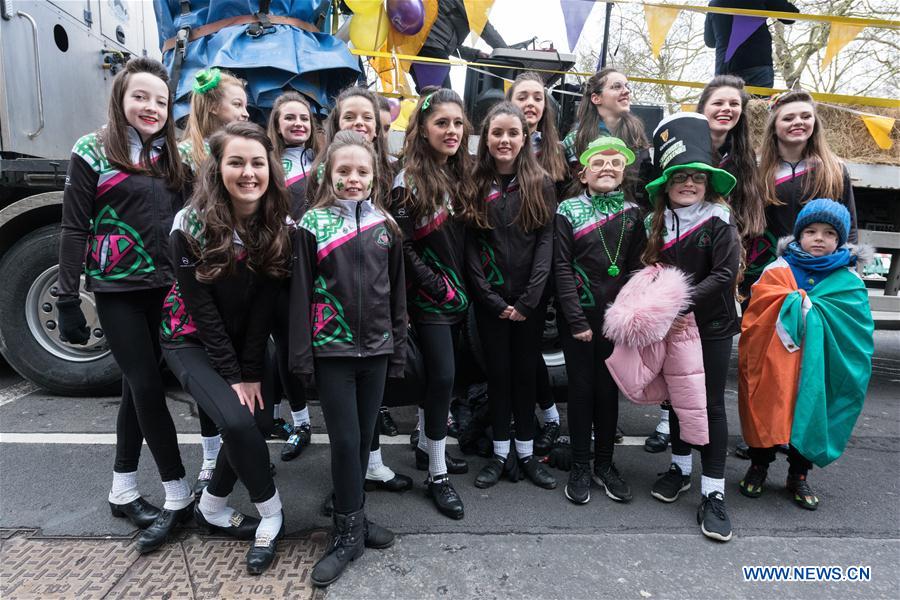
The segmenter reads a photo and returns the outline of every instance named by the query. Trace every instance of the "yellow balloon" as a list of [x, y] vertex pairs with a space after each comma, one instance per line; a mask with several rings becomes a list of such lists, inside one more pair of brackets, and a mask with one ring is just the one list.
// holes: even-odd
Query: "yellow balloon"
[[366, 14], [370, 14], [376, 12], [378, 8], [382, 7], [383, 3], [382, 0], [346, 0], [346, 4], [355, 15]]
[[405, 99], [401, 101], [400, 112], [398, 116], [391, 125], [391, 130], [405, 132], [409, 121], [417, 105], [417, 99], [412, 98], [410, 99]]
[[350, 39], [354, 47], [360, 50], [375, 50], [382, 47], [387, 39], [388, 31], [390, 27], [387, 15], [383, 9], [377, 12], [369, 14], [356, 14], [352, 17], [349, 30]]

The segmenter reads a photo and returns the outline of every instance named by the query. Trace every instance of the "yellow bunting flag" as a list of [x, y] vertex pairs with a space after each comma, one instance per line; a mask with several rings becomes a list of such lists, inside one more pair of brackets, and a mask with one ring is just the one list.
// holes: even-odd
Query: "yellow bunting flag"
[[681, 105], [681, 112], [696, 112], [696, 110], [698, 106], [697, 104], [683, 103]]
[[895, 122], [894, 118], [883, 116], [865, 115], [860, 117], [865, 124], [870, 134], [880, 149], [887, 150], [891, 149], [893, 145], [893, 140], [889, 137]]
[[644, 5], [645, 18], [647, 23], [649, 36], [651, 44], [651, 50], [654, 57], [658, 59], [663, 44], [667, 35], [679, 13], [679, 9], [659, 6]]
[[[395, 65], [393, 59], [383, 56], [369, 58], [369, 63], [373, 70], [377, 73], [382, 84], [382, 88], [383, 92], [388, 93], [394, 92], [395, 88]], [[387, 46], [383, 45], [380, 49], [380, 52], [387, 53]]]
[[825, 70], [833, 59], [849, 42], [853, 40], [864, 27], [862, 26], [835, 22], [831, 24], [826, 50], [821, 66], [821, 70]]
[[469, 26], [472, 32], [480, 36], [488, 20], [488, 15], [495, 0], [464, 0], [464, 5], [466, 10]]

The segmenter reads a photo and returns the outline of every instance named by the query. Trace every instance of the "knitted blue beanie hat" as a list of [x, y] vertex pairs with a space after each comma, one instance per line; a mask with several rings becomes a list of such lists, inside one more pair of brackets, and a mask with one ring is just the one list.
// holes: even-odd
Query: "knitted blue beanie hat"
[[803, 229], [813, 223], [825, 223], [832, 226], [838, 234], [838, 247], [843, 246], [847, 241], [850, 225], [850, 213], [845, 206], [831, 199], [819, 198], [808, 202], [800, 211], [795, 222], [793, 232], [795, 239], [799, 241]]

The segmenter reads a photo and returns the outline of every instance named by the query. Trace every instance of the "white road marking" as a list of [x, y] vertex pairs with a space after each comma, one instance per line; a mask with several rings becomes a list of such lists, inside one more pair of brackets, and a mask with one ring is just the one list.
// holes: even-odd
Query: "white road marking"
[[0, 390], [0, 407], [4, 406], [21, 398], [30, 394], [39, 389], [39, 387], [25, 379], [13, 385]]
[[[0, 433], [0, 444], [64, 444], [87, 445], [114, 445], [116, 441], [116, 433]], [[380, 441], [381, 445], [403, 445], [408, 444], [408, 436], [403, 435], [393, 437], [381, 436]], [[201, 434], [193, 434], [179, 433], [178, 438], [179, 444], [200, 444]], [[641, 436], [626, 436], [620, 445], [629, 446], [643, 446], [645, 437]], [[312, 444], [324, 445], [329, 443], [328, 434], [312, 434]], [[281, 439], [268, 439], [268, 444], [283, 444]], [[457, 440], [447, 437], [447, 445], [457, 445]]]

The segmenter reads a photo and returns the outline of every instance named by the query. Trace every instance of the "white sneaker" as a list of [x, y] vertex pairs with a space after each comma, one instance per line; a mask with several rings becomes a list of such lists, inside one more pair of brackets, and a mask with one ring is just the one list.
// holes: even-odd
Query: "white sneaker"
[[369, 480], [386, 482], [392, 480], [396, 476], [393, 470], [383, 464], [374, 469], [371, 468], [367, 468], [365, 479]]

